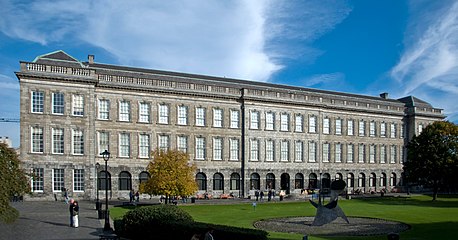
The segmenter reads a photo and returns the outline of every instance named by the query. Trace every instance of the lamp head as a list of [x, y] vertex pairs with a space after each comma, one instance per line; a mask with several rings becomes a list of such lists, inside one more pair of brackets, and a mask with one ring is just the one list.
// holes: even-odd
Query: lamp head
[[101, 153], [102, 157], [103, 157], [104, 161], [108, 161], [110, 157], [110, 152], [109, 154], [108, 150], [105, 150], [105, 151]]
[[99, 169], [100, 168], [100, 164], [97, 162], [95, 165], [96, 169]]

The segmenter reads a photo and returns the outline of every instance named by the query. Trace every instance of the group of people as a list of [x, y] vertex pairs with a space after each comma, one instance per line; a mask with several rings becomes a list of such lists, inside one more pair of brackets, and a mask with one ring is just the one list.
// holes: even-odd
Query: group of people
[[134, 192], [132, 189], [129, 193], [130, 203], [135, 202], [133, 201], [138, 202], [139, 202], [139, 193], [138, 191], [134, 193]]
[[[201, 235], [203, 234], [194, 234], [191, 239], [192, 240], [215, 240], [214, 235], [213, 237], [214, 231], [214, 229], [210, 227], [205, 234]], [[202, 237], [203, 235], [203, 239]]]
[[70, 221], [70, 226], [73, 227], [78, 228], [79, 224], [79, 218], [78, 220], [79, 210], [79, 206], [78, 201], [73, 200], [75, 199], [70, 199], [69, 202]]
[[[259, 201], [263, 201], [264, 197], [264, 191], [255, 190], [255, 193], [256, 201], [261, 200]], [[275, 190], [269, 189], [267, 195], [267, 200], [270, 201], [275, 197]]]

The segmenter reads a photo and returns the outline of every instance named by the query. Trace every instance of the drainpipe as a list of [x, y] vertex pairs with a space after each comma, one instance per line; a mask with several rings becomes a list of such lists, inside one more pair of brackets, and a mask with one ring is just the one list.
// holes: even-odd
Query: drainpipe
[[240, 101], [241, 105], [241, 187], [241, 192], [240, 197], [244, 198], [245, 194], [245, 112], [244, 93], [245, 88], [242, 88], [241, 91]]

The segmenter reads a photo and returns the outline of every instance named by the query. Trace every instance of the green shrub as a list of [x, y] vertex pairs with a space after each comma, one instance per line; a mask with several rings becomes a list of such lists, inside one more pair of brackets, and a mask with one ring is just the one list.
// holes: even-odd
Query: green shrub
[[267, 240], [267, 232], [260, 230], [209, 224], [205, 223], [195, 222], [189, 214], [176, 206], [166, 205], [155, 205], [133, 209], [126, 213], [122, 219], [118, 219], [114, 221], [114, 225], [117, 235], [130, 239], [181, 239], [186, 240], [190, 239], [193, 234], [198, 233], [202, 234], [202, 240], [204, 234], [209, 227], [215, 229], [214, 234], [215, 238], [219, 240], [239, 239], [242, 240]]

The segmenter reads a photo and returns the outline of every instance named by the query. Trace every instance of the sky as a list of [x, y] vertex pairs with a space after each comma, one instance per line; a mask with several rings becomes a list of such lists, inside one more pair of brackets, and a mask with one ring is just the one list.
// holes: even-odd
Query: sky
[[[19, 61], [32, 61], [37, 56], [58, 50], [62, 50], [81, 61], [86, 61], [89, 54], [95, 55], [95, 62], [119, 65], [250, 80], [374, 96], [386, 91], [394, 99], [412, 95], [444, 110], [448, 120], [458, 124], [458, 0], [353, 0], [228, 0], [224, 1], [204, 0], [170, 0], [166, 1], [144, 0], [102, 0], [98, 1], [86, 0], [0, 0], [0, 118], [19, 118], [19, 83], [14, 73], [19, 70]], [[0, 122], [0, 136], [9, 136], [15, 147], [19, 147], [19, 123]]]

